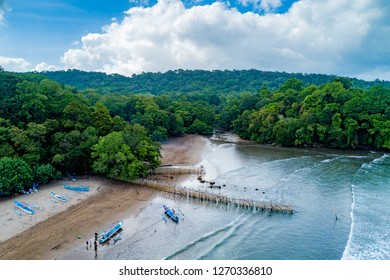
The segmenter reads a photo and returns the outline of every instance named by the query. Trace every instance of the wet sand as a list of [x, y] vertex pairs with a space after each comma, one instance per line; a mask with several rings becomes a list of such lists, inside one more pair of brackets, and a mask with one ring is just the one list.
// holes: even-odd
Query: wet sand
[[[15, 196], [10, 199], [4, 199], [0, 201], [0, 208], [1, 212], [0, 219], [0, 242], [4, 241], [30, 228], [34, 225], [64, 211], [70, 207], [98, 193], [103, 188], [103, 178], [97, 177], [89, 177], [89, 179], [82, 179], [75, 182], [61, 180], [52, 182], [48, 184], [39, 186], [37, 192], [27, 195], [19, 195]], [[17, 208], [14, 204], [14, 199], [31, 205], [35, 210], [37, 214], [31, 215]], [[88, 186], [91, 191], [77, 193], [64, 188], [65, 184], [73, 186]], [[62, 196], [67, 199], [67, 203], [63, 203], [51, 196], [51, 192]]]
[[185, 166], [198, 164], [201, 161], [203, 153], [204, 152], [209, 141], [208, 139], [202, 136], [196, 135], [184, 135], [186, 136], [172, 138], [162, 143], [162, 148], [161, 152], [162, 160], [162, 165], [185, 165]]
[[[87, 180], [79, 180], [71, 185], [88, 185], [92, 190], [88, 193], [78, 193], [66, 190], [63, 186], [63, 181], [54, 182], [40, 188], [38, 192], [31, 195], [18, 196], [17, 199], [35, 205], [40, 208], [35, 215], [23, 214], [13, 204], [13, 199], [0, 201], [0, 210], [2, 214], [0, 218], [0, 259], [6, 260], [21, 259], [55, 259], [67, 254], [75, 247], [80, 247], [93, 238], [94, 233], [118, 220], [122, 219], [138, 212], [157, 196], [158, 192], [150, 189], [100, 177], [92, 177]], [[171, 139], [162, 144], [162, 164], [177, 165], [191, 165], [196, 164], [201, 160], [202, 152], [209, 141], [201, 136], [188, 135]], [[50, 195], [51, 190], [63, 196], [70, 195], [69, 203], [54, 202]]]
[[[85, 241], [94, 236], [94, 232], [98, 231], [117, 220], [121, 219], [127, 212], [132, 212], [154, 196], [156, 192], [152, 190], [133, 186], [112, 180], [103, 179], [100, 182], [102, 187], [96, 194], [82, 200], [78, 203], [66, 208], [66, 209], [58, 214], [52, 215], [47, 219], [32, 226], [28, 229], [5, 241], [0, 244], [0, 259], [52, 259], [80, 243]], [[39, 210], [35, 215], [39, 216], [41, 214]], [[50, 211], [46, 209], [41, 212]], [[18, 223], [17, 219], [13, 220]]]

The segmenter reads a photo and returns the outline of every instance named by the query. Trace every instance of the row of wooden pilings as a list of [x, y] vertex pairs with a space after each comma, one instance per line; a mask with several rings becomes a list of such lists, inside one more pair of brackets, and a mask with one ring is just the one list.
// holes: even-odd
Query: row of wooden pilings
[[182, 175], [195, 174], [200, 175], [204, 174], [204, 170], [202, 166], [201, 167], [183, 166], [178, 167], [178, 166], [165, 165], [155, 169], [152, 174], [157, 175]]
[[131, 182], [134, 184], [140, 185], [168, 193], [192, 199], [196, 199], [201, 201], [205, 201], [212, 202], [217, 204], [221, 204], [232, 205], [237, 207], [241, 207], [258, 211], [266, 211], [272, 213], [294, 214], [294, 210], [292, 207], [287, 205], [269, 202], [250, 200], [252, 199], [239, 199], [219, 194], [216, 194], [201, 190], [195, 190], [190, 188], [180, 187], [174, 187], [170, 184], [148, 179], [138, 179]]

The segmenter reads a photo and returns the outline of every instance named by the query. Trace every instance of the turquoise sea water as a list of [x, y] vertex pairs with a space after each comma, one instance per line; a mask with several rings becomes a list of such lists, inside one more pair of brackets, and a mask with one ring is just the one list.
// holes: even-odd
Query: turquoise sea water
[[[211, 180], [224, 187], [211, 189], [197, 181], [195, 176], [180, 184], [188, 187], [202, 189], [240, 198], [247, 198], [291, 205], [296, 211], [293, 215], [283, 214], [272, 214], [250, 210], [162, 195], [155, 199], [139, 213], [125, 220], [122, 240], [114, 246], [106, 246], [100, 250], [100, 259], [225, 259], [244, 260], [248, 259], [305, 260], [346, 259], [390, 259], [390, 156], [381, 152], [359, 151], [345, 151], [302, 149], [292, 149], [254, 145], [223, 144], [210, 142], [208, 151], [200, 164], [206, 168], [206, 180]], [[166, 224], [162, 218], [164, 204], [181, 209], [180, 222], [176, 224], [169, 220]]]

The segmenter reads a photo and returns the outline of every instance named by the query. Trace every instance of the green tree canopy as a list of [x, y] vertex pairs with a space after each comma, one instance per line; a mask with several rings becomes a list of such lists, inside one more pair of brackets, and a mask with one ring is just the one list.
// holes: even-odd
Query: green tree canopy
[[155, 145], [153, 145], [150, 141], [142, 140], [142, 135], [133, 135], [141, 141], [134, 140], [126, 142], [126, 137], [128, 140], [130, 133], [134, 134], [134, 131], [128, 132], [113, 132], [101, 138], [97, 144], [93, 146], [92, 158], [94, 159], [93, 168], [94, 172], [108, 176], [108, 177], [123, 180], [130, 180], [135, 178], [144, 176], [148, 173], [150, 169], [157, 167], [159, 163], [159, 153]]
[[15, 193], [26, 188], [30, 187], [33, 181], [33, 173], [31, 168], [26, 162], [21, 159], [10, 158], [8, 157], [0, 158], [0, 192], [11, 193]]

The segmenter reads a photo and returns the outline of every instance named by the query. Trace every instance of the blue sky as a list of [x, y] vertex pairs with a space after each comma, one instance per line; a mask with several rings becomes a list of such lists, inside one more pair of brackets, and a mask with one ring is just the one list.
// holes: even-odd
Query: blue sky
[[34, 63], [39, 63], [44, 60], [52, 64], [58, 63], [59, 57], [68, 49], [72, 47], [72, 43], [78, 40], [83, 36], [91, 32], [101, 32], [103, 26], [110, 23], [112, 18], [123, 18], [123, 12], [130, 8], [130, 3], [126, 0], [103, 1], [95, 0], [66, 0], [62, 1], [48, 0], [27, 1], [23, 0], [7, 0], [9, 9], [5, 12], [5, 19], [0, 29], [0, 56], [15, 57], [23, 57]]
[[368, 79], [390, 79], [390, 3], [386, 0], [240, 0], [231, 1], [195, 0], [113, 0], [109, 1], [95, 0], [38, 0], [34, 1], [10, 0], [0, 0], [0, 65], [11, 71], [49, 70], [75, 68], [88, 71], [103, 71], [109, 73], [118, 73], [130, 76], [134, 73], [162, 71], [173, 69], [245, 69], [254, 68], [262, 70], [346, 75]]
[[[5, 22], [0, 28], [0, 56], [24, 57], [29, 58], [30, 63], [40, 63], [43, 57], [49, 64], [55, 64], [60, 56], [84, 35], [93, 32], [101, 32], [103, 26], [111, 23], [113, 18], [120, 20], [124, 18], [124, 12], [132, 7], [142, 6], [144, 7], [156, 5], [157, 0], [134, 1], [124, 0], [105, 1], [99, 0], [64, 0], [60, 1], [52, 0], [38, 0], [34, 1], [18, 0], [7, 0], [9, 9], [5, 13]], [[242, 12], [254, 11], [258, 13], [264, 13], [264, 11], [249, 3], [246, 5], [234, 2], [231, 3]], [[197, 5], [205, 5], [213, 3], [213, 1], [208, 1], [196, 0], [183, 2], [187, 8]], [[283, 13], [296, 1], [290, 0], [285, 0], [283, 5], [275, 9], [275, 12]]]

